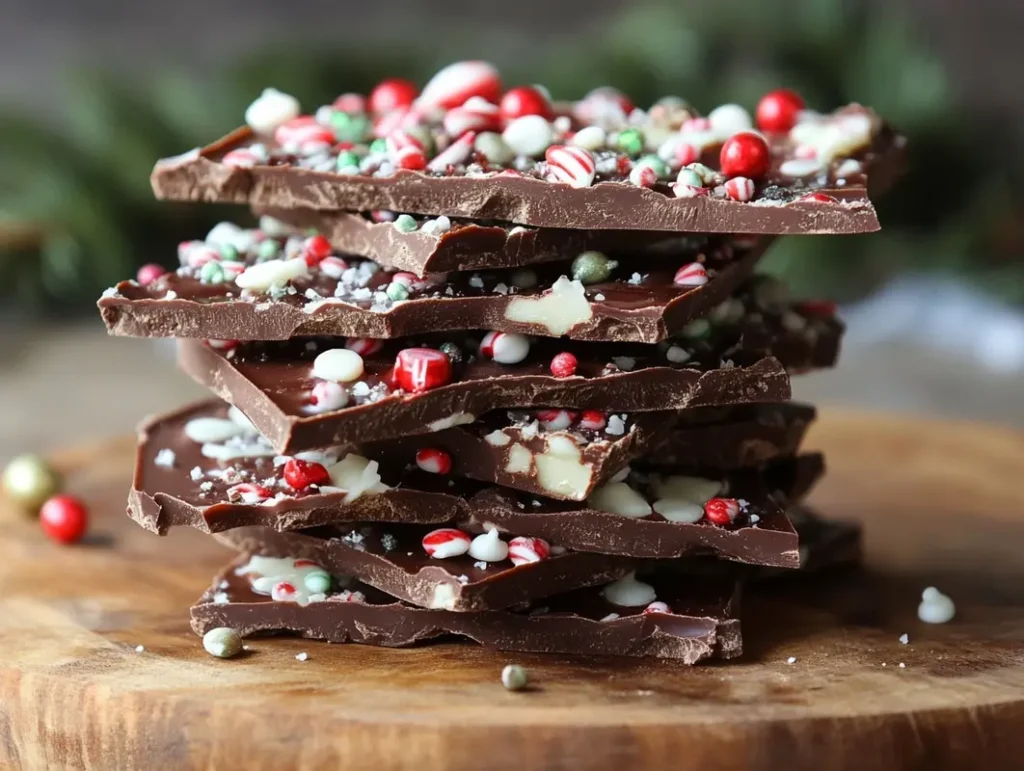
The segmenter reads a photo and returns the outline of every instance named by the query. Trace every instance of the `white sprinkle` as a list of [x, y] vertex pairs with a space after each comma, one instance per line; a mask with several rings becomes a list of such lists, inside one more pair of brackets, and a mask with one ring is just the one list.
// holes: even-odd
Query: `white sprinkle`
[[906, 668], [906, 667], [905, 663], [901, 662], [899, 664], [899, 668]]
[[905, 645], [909, 644], [909, 638], [908, 634], [904, 633], [899, 638], [899, 642]]
[[643, 276], [638, 272], [634, 272], [628, 280], [628, 284], [635, 285], [641, 284], [643, 280]]
[[478, 274], [474, 274], [469, 280], [469, 284], [471, 287], [479, 289], [484, 287], [484, 281]]
[[165, 468], [173, 468], [175, 463], [176, 456], [173, 450], [166, 448], [159, 450], [154, 459], [154, 465]]
[[605, 431], [607, 434], [615, 436], [622, 436], [625, 432], [625, 424], [621, 417], [613, 415], [609, 417]]
[[787, 660], [787, 664], [793, 665], [797, 661], [796, 657], [790, 656]]
[[488, 567], [488, 563], [482, 560], [473, 563], [474, 567], [480, 570], [486, 570]]
[[203, 472], [200, 466], [196, 466], [191, 469], [190, 473], [190, 477], [192, 481], [197, 481], [203, 477]]
[[594, 296], [594, 300], [598, 302], [603, 302], [606, 300], [606, 296], [601, 293], [599, 293]]
[[955, 606], [951, 598], [943, 594], [936, 587], [927, 587], [922, 593], [922, 600], [918, 607], [918, 618], [925, 623], [937, 624], [948, 623], [955, 615]]
[[307, 661], [309, 657], [307, 653], [305, 652], [301, 652], [295, 656], [296, 660], [303, 662]]
[[138, 645], [134, 648], [137, 653], [141, 653], [145, 651], [145, 649], [143, 645]]

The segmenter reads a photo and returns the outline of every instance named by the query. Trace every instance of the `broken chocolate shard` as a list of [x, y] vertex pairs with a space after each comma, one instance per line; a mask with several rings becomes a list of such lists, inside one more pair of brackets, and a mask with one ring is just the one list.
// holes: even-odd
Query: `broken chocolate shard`
[[[243, 411], [275, 448], [284, 453], [431, 432], [471, 422], [492, 409], [558, 407], [625, 413], [786, 401], [791, 396], [786, 370], [799, 372], [833, 365], [838, 352], [842, 327], [833, 317], [797, 304], [773, 310], [738, 307], [740, 316], [724, 322], [696, 321], [686, 337], [660, 347], [640, 344], [585, 343], [544, 338], [533, 339], [521, 362], [502, 364], [479, 354], [481, 335], [448, 335], [372, 344], [362, 357], [363, 373], [358, 381], [344, 386], [344, 407], [327, 410], [310, 399], [318, 381], [313, 374], [313, 361], [324, 351], [345, 346], [347, 341], [334, 338], [250, 343], [224, 348], [195, 341], [179, 341], [179, 365], [191, 377]], [[396, 366], [400, 352], [413, 347], [420, 358], [424, 346], [442, 349], [459, 361], [428, 387], [403, 390]], [[552, 358], [567, 352], [575, 358], [574, 375], [559, 378], [551, 373]]]
[[[286, 531], [342, 523], [392, 522], [454, 527], [476, 535], [489, 526], [507, 534], [539, 537], [573, 550], [657, 559], [709, 553], [725, 559], [788, 567], [797, 565], [797, 536], [756, 470], [710, 471], [689, 464], [671, 469], [654, 468], [629, 473], [613, 484], [622, 485], [586, 504], [559, 501], [385, 463], [379, 467], [338, 450], [302, 454], [302, 458], [322, 463], [332, 477], [331, 487], [292, 489], [283, 472], [288, 459], [278, 455], [253, 431], [234, 431], [241, 418], [222, 403], [205, 403], [189, 406], [143, 425], [128, 513], [143, 527], [162, 534], [173, 526], [191, 526], [211, 533], [256, 526]], [[701, 503], [717, 493], [745, 502], [727, 526], [713, 525], [702, 517]], [[199, 430], [210, 432], [215, 441], [198, 441]], [[804, 460], [779, 460], [781, 467]], [[776, 477], [783, 480], [788, 472], [778, 471]]]
[[[407, 647], [423, 641], [455, 636], [505, 651], [665, 658], [691, 664], [710, 658], [734, 658], [742, 653], [738, 605], [738, 585], [731, 579], [713, 579], [685, 584], [669, 579], [649, 579], [658, 599], [666, 607], [648, 611], [648, 605], [628, 607], [611, 603], [597, 586], [546, 599], [527, 609], [459, 613], [415, 607], [395, 600], [367, 585], [341, 579], [321, 598], [302, 604], [290, 595], [271, 596], [266, 579], [281, 568], [244, 556], [223, 570], [191, 610], [192, 627], [198, 635], [217, 627], [230, 627], [244, 637], [262, 633], [293, 633], [305, 638], [340, 643], [357, 643], [389, 647]], [[289, 577], [294, 570], [281, 573]]]
[[[294, 209], [365, 211], [380, 210], [508, 222], [547, 228], [607, 229], [767, 234], [811, 233], [835, 234], [877, 231], [878, 220], [867, 193], [885, 188], [901, 171], [904, 141], [868, 109], [852, 104], [827, 116], [809, 111], [789, 133], [768, 135], [772, 165], [748, 195], [729, 194], [725, 176], [716, 172], [722, 142], [736, 130], [716, 131], [710, 120], [690, 131], [693, 121], [662, 121], [656, 117], [635, 126], [622, 117], [612, 128], [635, 130], [662, 157], [652, 168], [661, 167], [650, 187], [634, 184], [630, 176], [643, 159], [608, 145], [590, 150], [562, 147], [590, 122], [585, 115], [564, 116], [565, 130], [554, 131], [549, 124], [548, 152], [583, 154], [574, 179], [566, 179], [557, 157], [543, 159], [513, 152], [509, 162], [483, 159], [470, 147], [457, 161], [419, 171], [395, 167], [395, 152], [372, 147], [370, 132], [358, 136], [354, 145], [278, 142], [244, 127], [204, 148], [159, 161], [150, 178], [158, 199], [246, 204]], [[690, 181], [669, 182], [679, 170], [677, 145], [685, 145], [689, 160], [699, 159], [709, 168]], [[422, 114], [429, 140], [420, 151], [452, 143], [443, 125]]]
[[[326, 335], [382, 339], [445, 331], [490, 330], [600, 341], [659, 342], [680, 332], [687, 324], [728, 299], [751, 274], [769, 240], [756, 240], [746, 247], [721, 239], [659, 260], [625, 259], [617, 263], [595, 256], [601, 271], [576, 279], [570, 262], [549, 263], [517, 272], [497, 270], [482, 273], [432, 274], [422, 279], [350, 255], [325, 254], [300, 235], [277, 239], [222, 222], [205, 241], [188, 242], [180, 247], [181, 267], [142, 286], [135, 280], [122, 281], [97, 301], [109, 333], [116, 335], [212, 339], [281, 340], [299, 336]], [[698, 275], [677, 281], [677, 270], [691, 265]]]
[[429, 274], [504, 268], [516, 268], [567, 259], [586, 251], [598, 251], [628, 267], [633, 259], [666, 258], [689, 253], [706, 245], [706, 237], [658, 231], [614, 230], [591, 230], [523, 227], [499, 222], [486, 223], [440, 217], [412, 217], [415, 229], [407, 232], [394, 224], [398, 214], [391, 212], [375, 212], [371, 215], [343, 212], [257, 207], [257, 213], [269, 216], [271, 220], [261, 220], [261, 224], [318, 232], [326, 236], [337, 250], [371, 259], [380, 265], [422, 276]]

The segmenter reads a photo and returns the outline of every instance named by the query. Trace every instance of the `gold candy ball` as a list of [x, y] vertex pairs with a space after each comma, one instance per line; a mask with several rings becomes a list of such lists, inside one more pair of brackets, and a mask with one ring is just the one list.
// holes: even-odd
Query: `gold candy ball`
[[34, 514], [45, 501], [60, 490], [61, 482], [59, 475], [41, 456], [26, 454], [15, 458], [8, 463], [4, 470], [2, 480], [3, 489], [7, 497], [26, 510]]

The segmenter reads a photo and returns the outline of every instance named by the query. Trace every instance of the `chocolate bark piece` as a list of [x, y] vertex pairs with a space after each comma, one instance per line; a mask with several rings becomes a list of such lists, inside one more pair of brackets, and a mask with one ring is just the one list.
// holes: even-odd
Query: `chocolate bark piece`
[[[196, 442], [190, 423], [219, 430], [222, 437], [231, 433], [231, 424], [240, 420], [222, 404], [205, 403], [184, 408], [143, 425], [133, 487], [129, 497], [129, 515], [145, 528], [163, 534], [172, 526], [192, 526], [211, 533], [252, 526], [289, 530], [346, 522], [386, 522], [446, 525], [477, 534], [492, 525], [506, 534], [540, 537], [574, 550], [653, 558], [669, 558], [695, 554], [713, 554], [720, 558], [788, 567], [797, 566], [797, 538], [785, 514], [755, 471], [702, 471], [691, 466], [674, 469], [631, 472], [623, 481], [645, 504], [633, 498], [628, 515], [615, 513], [607, 505], [559, 502], [509, 490], [394, 466], [368, 469], [355, 478], [361, 487], [353, 489], [351, 472], [347, 476], [348, 494], [339, 487], [292, 489], [284, 477], [284, 458], [275, 458], [268, 444], [253, 433], [240, 433], [212, 442]], [[691, 507], [664, 509], [658, 502], [672, 495], [660, 493], [662, 480], [681, 474], [719, 481], [710, 493], [702, 482], [703, 500], [716, 493], [746, 502], [729, 526], [712, 525]], [[320, 460], [331, 470], [342, 451], [303, 456]]]
[[[772, 163], [747, 202], [731, 199], [720, 174], [709, 174], [702, 187], [668, 183], [677, 170], [672, 149], [667, 149], [669, 173], [649, 187], [634, 185], [629, 178], [636, 161], [614, 147], [591, 153], [592, 176], [569, 183], [548, 181], [552, 163], [520, 156], [513, 159], [514, 169], [478, 161], [474, 155], [436, 171], [395, 170], [388, 153], [371, 149], [365, 142], [356, 145], [360, 164], [338, 170], [340, 149], [317, 146], [300, 155], [243, 127], [208, 146], [157, 162], [150, 181], [158, 199], [200, 201], [325, 210], [371, 211], [376, 209], [484, 220], [499, 220], [540, 227], [770, 234], [807, 233], [833, 234], [871, 232], [880, 227], [868, 194], [886, 187], [902, 168], [904, 141], [867, 109], [854, 104], [823, 117], [812, 113], [788, 134], [768, 134]], [[730, 132], [711, 138], [705, 130], [675, 138], [681, 144], [699, 143], [701, 162], [717, 170], [721, 142]], [[673, 141], [674, 129], [646, 124], [630, 128], [665, 137], [662, 143]], [[565, 130], [552, 137], [556, 146], [568, 141], [568, 132], [582, 127], [581, 121], [569, 119]], [[437, 147], [450, 142], [440, 123], [427, 124]], [[800, 158], [801, 151], [810, 147], [817, 159]]]
[[588, 586], [603, 585], [622, 577], [643, 563], [629, 557], [570, 551], [554, 545], [547, 559], [515, 565], [508, 559], [486, 562], [467, 554], [440, 559], [429, 556], [421, 545], [425, 536], [437, 529], [429, 525], [378, 523], [347, 527], [331, 526], [299, 532], [253, 527], [228, 530], [213, 536], [220, 542], [241, 552], [312, 560], [332, 574], [351, 576], [396, 598], [421, 607], [461, 612], [492, 610], [524, 605], [534, 600]]
[[[198, 341], [179, 341], [179, 365], [190, 376], [242, 410], [277, 450], [285, 452], [436, 431], [471, 422], [490, 410], [520, 407], [560, 407], [621, 412], [635, 412], [785, 401], [791, 396], [786, 370], [801, 371], [833, 365], [837, 355], [842, 326], [833, 318], [795, 306], [775, 311], [751, 310], [740, 320], [711, 326], [699, 319], [693, 331], [708, 337], [682, 339], [663, 347], [635, 344], [587, 343], [537, 338], [522, 361], [504, 365], [476, 354], [482, 337], [471, 335], [392, 341], [363, 356], [364, 375], [347, 389], [350, 398], [345, 407], [323, 412], [309, 401], [317, 380], [313, 375], [313, 362], [321, 352], [344, 345], [338, 338], [249, 343], [224, 350]], [[448, 383], [416, 393], [391, 388], [397, 354], [406, 348], [452, 346], [461, 360]], [[554, 355], [570, 352], [577, 362], [574, 376], [554, 377], [549, 370]]]
[[629, 267], [632, 259], [681, 255], [701, 247], [706, 240], [706, 236], [657, 231], [615, 230], [590, 230], [524, 227], [500, 222], [479, 222], [441, 217], [411, 217], [417, 229], [407, 232], [393, 225], [398, 214], [393, 212], [361, 213], [266, 207], [256, 207], [256, 212], [272, 219], [260, 221], [272, 226], [286, 225], [306, 231], [314, 230], [326, 236], [338, 251], [367, 257], [381, 265], [423, 276], [430, 273], [520, 267], [564, 259], [595, 249]]
[[[97, 301], [109, 333], [128, 336], [272, 340], [314, 335], [390, 338], [445, 331], [479, 329], [604, 341], [661, 342], [730, 297], [752, 272], [769, 240], [763, 238], [738, 247], [730, 239], [719, 239], [663, 259], [623, 258], [604, 280], [574, 281], [571, 263], [563, 261], [518, 271], [494, 270], [481, 273], [431, 274], [422, 280], [352, 255], [312, 253], [304, 237], [270, 238], [255, 230], [239, 230], [223, 222], [206, 241], [188, 242], [179, 249], [182, 266], [142, 286], [135, 280], [122, 281]], [[696, 263], [706, 271], [680, 286], [675, 279], [678, 268]], [[276, 256], [264, 260], [268, 244]]]
[[262, 574], [237, 572], [251, 564], [250, 556], [243, 556], [225, 568], [191, 610], [192, 627], [199, 636], [215, 627], [230, 627], [243, 636], [265, 633], [293, 633], [305, 638], [341, 643], [349, 642], [389, 647], [404, 647], [441, 637], [456, 636], [505, 651], [666, 658], [690, 664], [713, 657], [732, 658], [742, 654], [738, 585], [733, 579], [713, 579], [685, 583], [670, 579], [650, 579], [659, 599], [669, 610], [645, 613], [646, 606], [627, 607], [613, 604], [602, 595], [600, 587], [582, 589], [542, 601], [527, 609], [460, 613], [420, 608], [396, 600], [364, 584], [335, 580], [336, 586], [321, 599], [303, 604], [287, 599], [273, 599], [260, 584], [261, 594], [253, 589]]
[[438, 432], [391, 439], [362, 446], [361, 452], [389, 467], [415, 466], [418, 453], [443, 453], [452, 466], [449, 473], [561, 500], [585, 500], [595, 488], [640, 458], [646, 466], [728, 469], [758, 466], [773, 458], [794, 455], [815, 412], [807, 405], [773, 404], [728, 408], [699, 408], [679, 411], [615, 415], [591, 412], [581, 414], [564, 410], [494, 412], [471, 424]]

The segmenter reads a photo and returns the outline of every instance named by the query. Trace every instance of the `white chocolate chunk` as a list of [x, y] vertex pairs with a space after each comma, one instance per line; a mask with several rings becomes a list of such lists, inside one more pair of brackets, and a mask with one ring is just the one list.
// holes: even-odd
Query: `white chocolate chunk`
[[527, 115], [517, 118], [509, 123], [502, 134], [502, 138], [506, 145], [518, 155], [537, 157], [543, 154], [553, 140], [554, 136], [551, 124], [544, 117], [537, 115]]
[[253, 440], [230, 440], [224, 443], [204, 443], [201, 448], [201, 454], [205, 457], [224, 462], [244, 458], [274, 457], [275, 453], [268, 443], [260, 437]]
[[474, 538], [470, 545], [468, 553], [473, 559], [488, 562], [499, 562], [506, 559], [508, 555], [508, 544], [501, 540], [497, 529], [492, 529]]
[[576, 326], [591, 319], [593, 315], [593, 311], [586, 297], [583, 284], [579, 281], [562, 276], [553, 285], [551, 291], [539, 297], [516, 297], [509, 304], [504, 314], [508, 320], [522, 323], [537, 324], [544, 327], [552, 335], [559, 336], [567, 333]]
[[378, 471], [379, 466], [377, 461], [371, 461], [364, 457], [351, 453], [328, 469], [331, 480], [333, 486], [346, 491], [344, 502], [348, 503], [364, 495], [374, 495], [389, 490], [388, 486], [382, 483]]
[[704, 516], [703, 506], [692, 501], [676, 498], [662, 498], [655, 501], [652, 507], [659, 514], [670, 522], [683, 523], [695, 523], [701, 520]]
[[313, 364], [313, 376], [324, 380], [342, 383], [348, 383], [358, 380], [364, 372], [364, 365], [362, 357], [356, 352], [345, 348], [337, 348], [324, 351], [317, 356]]
[[296, 278], [308, 275], [308, 267], [304, 258], [298, 257], [289, 260], [275, 259], [251, 265], [235, 278], [235, 282], [239, 287], [259, 292], [265, 292], [274, 288], [279, 289], [283, 288]]
[[184, 428], [185, 435], [194, 442], [201, 443], [219, 443], [240, 435], [247, 433], [239, 424], [232, 420], [217, 418], [202, 417], [193, 419], [187, 422]]
[[601, 590], [601, 594], [609, 602], [616, 605], [627, 607], [633, 607], [646, 606], [657, 599], [655, 589], [650, 585], [636, 580], [635, 574], [631, 572], [622, 578], [608, 585]]
[[654, 480], [654, 488], [659, 499], [671, 498], [688, 501], [702, 505], [719, 494], [722, 488], [721, 481], [690, 476], [675, 475]]
[[428, 603], [428, 608], [435, 609], [452, 610], [455, 606], [455, 593], [454, 589], [450, 584], [444, 583], [440, 583], [435, 586], [432, 595]]
[[533, 457], [537, 472], [536, 478], [538, 485], [549, 493], [558, 494], [573, 500], [582, 500], [591, 483], [593, 472], [592, 468], [584, 463], [579, 447], [568, 436], [553, 436], [548, 439], [546, 451]]
[[246, 433], [258, 433], [257, 429], [244, 413], [235, 406], [231, 406], [228, 411], [227, 415], [228, 419], [240, 426]]
[[586, 126], [575, 133], [569, 144], [577, 146], [592, 152], [602, 149], [605, 146], [607, 137], [606, 133], [600, 126]]
[[722, 138], [727, 138], [738, 132], [751, 130], [753, 126], [750, 115], [745, 108], [737, 104], [724, 104], [710, 111], [708, 118], [714, 131]]
[[922, 600], [918, 607], [918, 617], [923, 622], [933, 624], [941, 624], [949, 622], [955, 615], [955, 605], [951, 598], [943, 594], [936, 587], [928, 587], [922, 593]]
[[511, 441], [511, 437], [499, 429], [497, 429], [484, 436], [485, 441], [490, 445], [496, 447], [500, 447], [508, 445]]
[[258, 98], [250, 104], [245, 113], [246, 124], [254, 131], [261, 134], [268, 134], [284, 123], [297, 117], [301, 111], [300, 103], [296, 98], [273, 88], [266, 88]]
[[[325, 574], [324, 569], [303, 559], [298, 567], [294, 558], [280, 558], [258, 556], [251, 557], [248, 563], [236, 569], [235, 574], [252, 576], [250, 580], [252, 589], [255, 593], [274, 597], [275, 600], [294, 602], [302, 606], [325, 599], [324, 593], [310, 593], [306, 586], [306, 578], [311, 574]], [[293, 592], [284, 597], [278, 596], [273, 593], [274, 586], [283, 582], [291, 584]]]
[[533, 455], [528, 448], [521, 444], [517, 443], [512, 446], [509, 450], [505, 467], [505, 472], [512, 474], [528, 474], [532, 469]]
[[457, 426], [471, 423], [475, 421], [476, 417], [472, 414], [464, 412], [458, 412], [446, 418], [439, 419], [427, 425], [430, 432], [436, 432]]
[[593, 509], [629, 517], [638, 518], [649, 516], [652, 510], [646, 499], [639, 493], [623, 482], [613, 482], [604, 485], [595, 490], [587, 500], [588, 506]]

